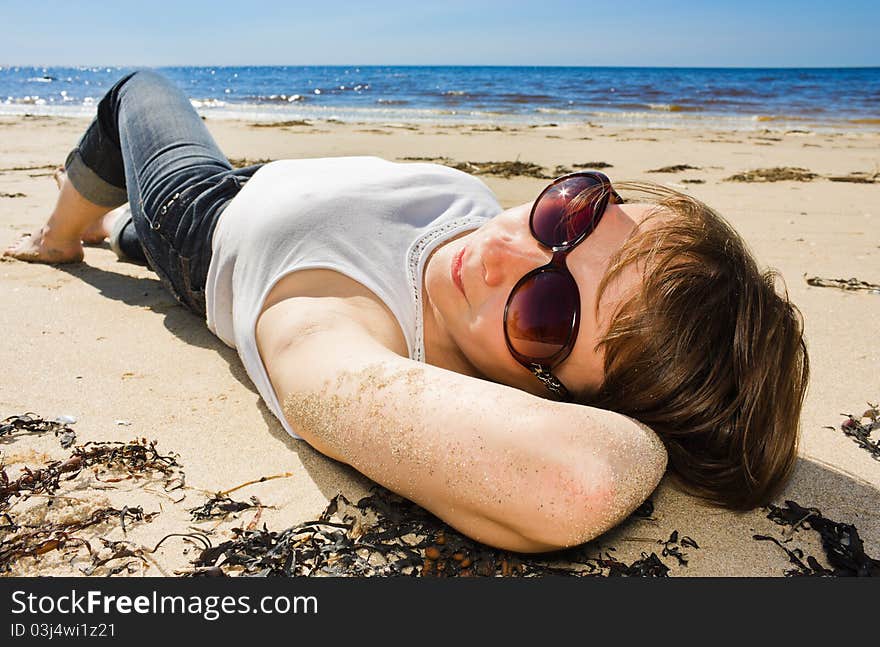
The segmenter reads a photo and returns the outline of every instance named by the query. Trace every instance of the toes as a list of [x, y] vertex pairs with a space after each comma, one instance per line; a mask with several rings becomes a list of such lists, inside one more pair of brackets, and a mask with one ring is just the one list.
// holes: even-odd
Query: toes
[[23, 234], [19, 241], [6, 248], [2, 253], [2, 257], [10, 257], [22, 261], [35, 263], [56, 264], [74, 263], [81, 262], [84, 257], [82, 248], [57, 248], [51, 247], [43, 240], [35, 239], [33, 234]]
[[3, 254], [8, 255], [12, 252], [20, 248], [24, 241], [32, 236], [32, 234], [26, 233], [20, 234], [20, 235], [18, 240], [14, 242], [9, 244], [4, 250]]
[[27, 238], [23, 236], [20, 240], [6, 247], [3, 252], [3, 256], [16, 256], [23, 251], [23, 244]]
[[59, 189], [60, 189], [66, 177], [66, 169], [62, 166], [58, 166], [53, 173], [53, 177]]

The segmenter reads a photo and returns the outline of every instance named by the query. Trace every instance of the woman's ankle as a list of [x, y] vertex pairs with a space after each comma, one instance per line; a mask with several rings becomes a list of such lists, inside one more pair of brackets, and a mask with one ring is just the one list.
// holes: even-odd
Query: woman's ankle
[[45, 226], [51, 238], [57, 240], [80, 241], [84, 232], [95, 226], [113, 208], [95, 204], [89, 201], [78, 192], [68, 179], [62, 181], [56, 204]]

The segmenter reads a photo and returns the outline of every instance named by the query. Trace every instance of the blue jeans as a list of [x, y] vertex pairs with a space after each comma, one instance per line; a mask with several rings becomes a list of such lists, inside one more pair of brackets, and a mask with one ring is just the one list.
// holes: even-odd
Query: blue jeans
[[205, 317], [204, 287], [211, 256], [211, 238], [220, 214], [246, 181], [261, 165], [234, 170], [185, 95], [170, 81], [153, 71], [138, 71], [122, 77], [100, 101], [95, 118], [65, 162], [68, 179], [84, 198], [98, 205], [116, 207], [128, 201], [132, 210], [133, 226], [147, 263], [180, 303]]

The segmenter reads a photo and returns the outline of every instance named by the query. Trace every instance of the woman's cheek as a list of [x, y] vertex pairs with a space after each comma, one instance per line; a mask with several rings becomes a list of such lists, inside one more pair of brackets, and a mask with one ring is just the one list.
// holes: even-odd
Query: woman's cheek
[[[503, 328], [503, 306], [499, 309], [488, 304], [489, 307], [483, 308], [473, 320], [471, 328], [472, 332], [473, 352], [486, 369], [499, 364], [499, 359], [508, 355]], [[497, 369], [493, 372], [497, 373]]]

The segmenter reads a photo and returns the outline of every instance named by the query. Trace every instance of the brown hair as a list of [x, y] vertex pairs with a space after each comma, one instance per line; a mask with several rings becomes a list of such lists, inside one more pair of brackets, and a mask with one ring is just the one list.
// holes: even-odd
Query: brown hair
[[742, 238], [721, 216], [695, 198], [653, 184], [616, 184], [618, 189], [632, 189], [650, 197], [656, 208], [648, 218], [661, 217], [653, 226], [638, 228], [616, 255], [599, 285], [599, 297], [623, 269], [633, 264], [643, 273], [640, 288], [626, 297], [611, 317], [609, 329], [597, 346], [604, 351], [604, 380], [598, 392], [584, 399], [584, 403], [619, 412], [647, 424], [658, 434], [667, 450], [671, 469], [685, 490], [721, 506], [744, 510], [768, 503], [787, 480], [796, 462], [800, 413], [808, 381], [809, 365], [801, 314], [789, 300], [783, 284], [782, 293], [776, 292], [776, 271], [760, 271]]

